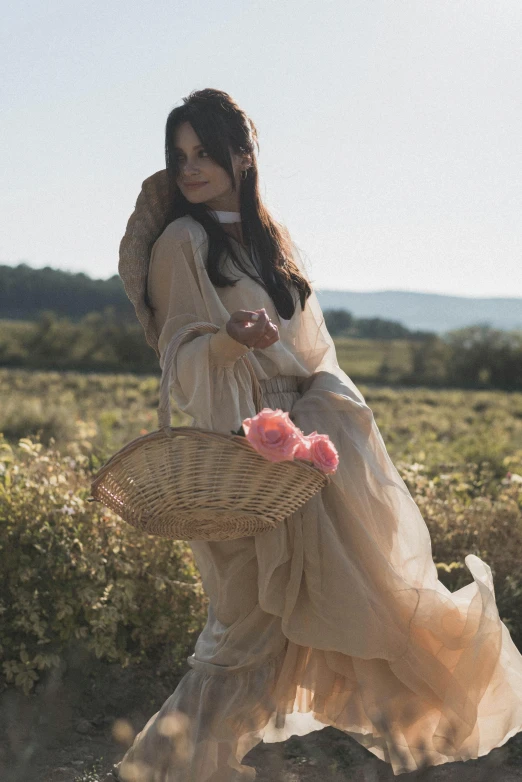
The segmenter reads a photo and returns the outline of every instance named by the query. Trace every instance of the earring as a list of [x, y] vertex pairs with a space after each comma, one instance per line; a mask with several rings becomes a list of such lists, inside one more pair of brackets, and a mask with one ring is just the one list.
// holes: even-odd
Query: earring
[[248, 170], [247, 169], [243, 169], [243, 171], [241, 173], [241, 179], [245, 180], [246, 179], [248, 174]]

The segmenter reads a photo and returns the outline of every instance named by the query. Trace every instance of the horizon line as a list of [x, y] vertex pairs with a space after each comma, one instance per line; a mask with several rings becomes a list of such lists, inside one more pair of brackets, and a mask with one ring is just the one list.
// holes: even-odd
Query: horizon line
[[[416, 290], [402, 288], [398, 289], [387, 288], [383, 289], [367, 289], [361, 290], [346, 288], [330, 288], [316, 287], [313, 283], [312, 286], [316, 292], [336, 293], [375, 294], [410, 294], [424, 296], [435, 296], [449, 298], [456, 298], [472, 300], [499, 301], [505, 300], [514, 301], [522, 301], [522, 294], [518, 295], [509, 294], [488, 295], [480, 294], [474, 295], [455, 293], [448, 293], [436, 291]], [[92, 277], [91, 273], [80, 270], [65, 269], [58, 267], [54, 267], [47, 264], [45, 266], [35, 267], [23, 259], [13, 262], [0, 261], [0, 266], [8, 266], [12, 268], [17, 268], [17, 266], [24, 265], [35, 271], [41, 271], [45, 269], [49, 269], [53, 271], [63, 272], [72, 276], [82, 274], [88, 277], [93, 281], [98, 281], [105, 282], [114, 277], [121, 277], [117, 271], [107, 277]]]

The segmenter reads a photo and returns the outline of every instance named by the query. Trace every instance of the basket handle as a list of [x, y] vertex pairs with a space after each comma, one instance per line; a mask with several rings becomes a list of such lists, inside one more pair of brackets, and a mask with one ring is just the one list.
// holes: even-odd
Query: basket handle
[[[180, 328], [172, 337], [166, 349], [160, 387], [160, 400], [158, 408], [158, 428], [170, 427], [171, 423], [170, 378], [175, 352], [178, 346], [193, 332], [212, 333], [219, 331], [220, 327], [208, 322], [200, 321]], [[254, 405], [257, 413], [263, 408], [263, 397], [262, 390], [247, 353], [240, 357], [248, 368], [251, 378]]]

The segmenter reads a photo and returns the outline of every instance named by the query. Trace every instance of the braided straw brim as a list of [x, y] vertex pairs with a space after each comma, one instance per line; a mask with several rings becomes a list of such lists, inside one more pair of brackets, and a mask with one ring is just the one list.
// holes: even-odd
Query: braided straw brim
[[160, 355], [158, 344], [158, 336], [153, 312], [146, 303], [147, 280], [152, 246], [161, 234], [164, 228], [168, 210], [168, 183], [167, 172], [164, 168], [144, 180], [141, 191], [136, 202], [135, 208], [128, 221], [125, 233], [120, 243], [118, 271], [126, 293], [133, 305], [138, 319], [144, 330], [147, 342], [155, 351], [159, 359]]

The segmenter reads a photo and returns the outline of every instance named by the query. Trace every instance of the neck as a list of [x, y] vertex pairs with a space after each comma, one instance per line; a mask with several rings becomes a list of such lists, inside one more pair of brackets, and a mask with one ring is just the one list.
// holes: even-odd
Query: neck
[[220, 199], [210, 199], [205, 201], [206, 206], [212, 210], [221, 211], [239, 211], [240, 207], [240, 199], [238, 194], [236, 197], [228, 197]]

